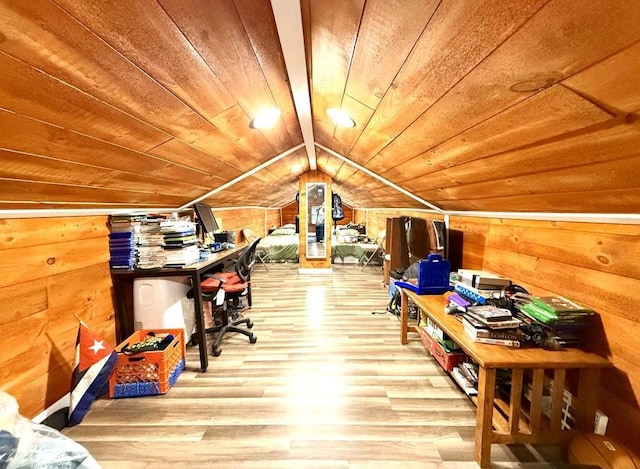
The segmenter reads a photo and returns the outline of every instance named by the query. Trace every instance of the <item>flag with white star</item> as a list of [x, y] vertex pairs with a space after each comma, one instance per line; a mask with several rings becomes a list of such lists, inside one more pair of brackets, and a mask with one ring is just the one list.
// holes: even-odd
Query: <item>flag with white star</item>
[[109, 378], [117, 363], [117, 353], [111, 345], [102, 339], [89, 329], [86, 324], [80, 322], [76, 343], [74, 369], [72, 375], [68, 426], [79, 424], [88, 411], [94, 400], [105, 391]]

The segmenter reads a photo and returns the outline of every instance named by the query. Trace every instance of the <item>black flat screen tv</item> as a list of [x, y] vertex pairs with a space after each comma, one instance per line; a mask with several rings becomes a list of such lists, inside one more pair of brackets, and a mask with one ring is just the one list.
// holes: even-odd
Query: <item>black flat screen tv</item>
[[197, 216], [198, 222], [202, 228], [204, 234], [213, 234], [214, 232], [219, 230], [219, 226], [214, 216], [211, 208], [208, 204], [202, 203], [195, 203], [194, 206], [194, 210]]

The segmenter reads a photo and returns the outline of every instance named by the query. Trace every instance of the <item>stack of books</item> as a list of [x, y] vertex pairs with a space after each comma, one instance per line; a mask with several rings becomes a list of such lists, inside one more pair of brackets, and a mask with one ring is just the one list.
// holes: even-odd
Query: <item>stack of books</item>
[[542, 297], [532, 296], [530, 302], [520, 305], [520, 313], [526, 315], [527, 320], [534, 321], [541, 324], [557, 345], [564, 347], [581, 345], [583, 341], [584, 329], [590, 324], [590, 319], [595, 313], [592, 309], [562, 296], [548, 296]]
[[163, 221], [160, 226], [161, 232], [163, 236], [163, 248], [166, 259], [165, 267], [182, 267], [199, 262], [200, 252], [197, 244], [196, 225], [194, 222], [179, 221]]
[[489, 305], [473, 306], [466, 308], [466, 312], [462, 316], [462, 321], [465, 332], [468, 336], [476, 342], [489, 344], [502, 345], [513, 347], [520, 347], [524, 338], [519, 329], [521, 321], [513, 316], [510, 310]]
[[455, 380], [467, 395], [474, 396], [472, 395], [477, 395], [478, 381], [478, 365], [468, 362], [463, 362], [453, 368], [452, 373]]
[[164, 237], [162, 233], [160, 224], [166, 218], [162, 217], [149, 217], [144, 224], [140, 227], [138, 251], [138, 263], [137, 267], [141, 269], [147, 269], [162, 268], [166, 263], [166, 255], [164, 249]]
[[109, 236], [110, 266], [113, 269], [126, 269], [130, 270], [136, 268], [137, 264], [137, 252], [140, 228], [146, 219], [146, 215], [113, 215], [109, 217], [110, 232]]

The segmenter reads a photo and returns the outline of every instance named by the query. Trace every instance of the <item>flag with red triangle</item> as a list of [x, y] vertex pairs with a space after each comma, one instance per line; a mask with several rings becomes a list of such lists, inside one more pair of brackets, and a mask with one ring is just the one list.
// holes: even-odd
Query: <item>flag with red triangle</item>
[[72, 426], [81, 422], [95, 399], [105, 391], [111, 374], [117, 363], [117, 353], [112, 346], [89, 329], [86, 324], [80, 322], [76, 343], [75, 358], [71, 386], [68, 425]]

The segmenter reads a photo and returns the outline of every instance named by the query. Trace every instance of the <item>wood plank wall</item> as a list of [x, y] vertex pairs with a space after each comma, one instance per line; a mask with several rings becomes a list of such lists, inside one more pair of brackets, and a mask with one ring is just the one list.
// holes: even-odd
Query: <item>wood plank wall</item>
[[245, 242], [244, 238], [241, 233], [242, 228], [250, 228], [258, 237], [262, 237], [266, 235], [268, 228], [274, 225], [280, 226], [281, 220], [281, 210], [276, 208], [272, 209], [254, 208], [242, 208], [238, 209], [213, 209], [214, 215], [222, 230], [230, 231], [236, 230], [236, 242], [241, 243]]
[[299, 213], [298, 204], [299, 203], [295, 201], [291, 203], [282, 207], [282, 225], [289, 224], [295, 224], [295, 218]]
[[442, 220], [443, 216], [433, 211], [429, 210], [370, 210], [354, 209], [354, 222], [360, 224], [365, 224], [367, 235], [374, 239], [381, 231], [386, 229], [386, 219], [391, 218], [404, 216], [411, 217], [416, 217], [426, 219], [431, 219]]
[[109, 257], [107, 217], [90, 217], [23, 219], [0, 220], [0, 325], [0, 389], [13, 395], [18, 401], [21, 413], [30, 419], [65, 395], [69, 390], [78, 325], [77, 314], [93, 331], [115, 346], [115, 330], [113, 318], [112, 288], [108, 262]]
[[[451, 217], [451, 229], [463, 231], [462, 266], [466, 268], [485, 269], [505, 275], [535, 294], [553, 293], [562, 294], [593, 308], [598, 312], [601, 323], [592, 330], [587, 342], [590, 349], [611, 360], [615, 368], [604, 373], [599, 390], [599, 409], [609, 417], [607, 434], [623, 442], [640, 454], [640, 440], [633, 436], [640, 434], [640, 311], [636, 295], [640, 290], [640, 269], [636, 266], [640, 255], [640, 225], [586, 223], [457, 217]], [[430, 213], [410, 211], [358, 211], [355, 219], [361, 223], [367, 222], [367, 230], [382, 228], [387, 217], [404, 216], [418, 216], [424, 218], [442, 218]]]
[[[266, 228], [275, 228], [279, 227], [284, 224], [282, 221], [282, 209], [265, 209]], [[267, 234], [265, 231], [265, 235]]]

